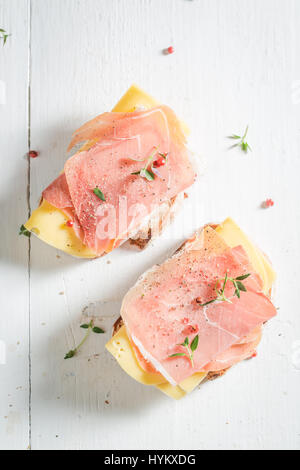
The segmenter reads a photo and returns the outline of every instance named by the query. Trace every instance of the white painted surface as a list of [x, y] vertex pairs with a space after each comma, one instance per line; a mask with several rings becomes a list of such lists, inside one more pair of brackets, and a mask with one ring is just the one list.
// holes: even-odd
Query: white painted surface
[[[0, 156], [1, 160], [0, 209], [1, 216], [0, 273], [0, 340], [6, 351], [5, 357], [0, 358], [0, 449], [7, 447], [11, 449], [27, 448], [29, 431], [29, 290], [28, 263], [28, 239], [18, 237], [20, 222], [28, 213], [27, 196], [27, 163], [25, 157], [27, 149], [27, 95], [28, 55], [27, 40], [28, 30], [26, 1], [12, 0], [8, 9], [8, 2], [0, 2], [0, 22], [9, 31], [14, 31], [14, 41], [8, 40], [4, 49], [0, 44], [0, 77], [2, 92], [0, 103]], [[6, 359], [6, 365], [1, 365]]]
[[[0, 104], [0, 147], [2, 167], [0, 192], [1, 232], [0, 339], [7, 343], [7, 365], [0, 365], [0, 449], [11, 449], [92, 449], [135, 448], [300, 449], [300, 361], [299, 356], [300, 324], [298, 295], [300, 252], [299, 176], [300, 172], [299, 138], [300, 98], [300, 1], [294, 0], [107, 0], [0, 0], [0, 25], [13, 34], [4, 48], [0, 47], [0, 79], [6, 83], [7, 104]], [[222, 220], [229, 215], [233, 216], [269, 255], [278, 271], [276, 303], [280, 308], [278, 317], [267, 326], [257, 359], [239, 365], [218, 381], [207, 384], [180, 402], [173, 402], [155, 390], [138, 385], [124, 374], [104, 349], [113, 316], [117, 314], [121, 298], [140, 273], [170, 253], [185, 234], [206, 222]], [[87, 262], [71, 259], [32, 238], [30, 260], [27, 240], [17, 235], [18, 227], [27, 217], [27, 164], [23, 157], [27, 149], [29, 62], [31, 66], [31, 147], [41, 151], [40, 158], [31, 161], [30, 180], [30, 205], [35, 209], [42, 189], [61, 171], [65, 158], [64, 153], [72, 131], [89, 118], [111, 108], [132, 82], [136, 82], [158, 99], [172, 106], [190, 125], [192, 147], [206, 158], [206, 173], [190, 194], [186, 209], [162, 238], [140, 255], [121, 249], [105, 258]], [[93, 335], [76, 358], [64, 362], [63, 356], [81, 337], [81, 312], [88, 304], [89, 311], [104, 318], [102, 324], [109, 329], [106, 337]], [[242, 132], [247, 123], [253, 152], [246, 156], [237, 150], [227, 152], [226, 134]], [[258, 206], [267, 197], [274, 198], [275, 206], [267, 211]], [[172, 44], [177, 52], [170, 56], [161, 55], [161, 49]]]

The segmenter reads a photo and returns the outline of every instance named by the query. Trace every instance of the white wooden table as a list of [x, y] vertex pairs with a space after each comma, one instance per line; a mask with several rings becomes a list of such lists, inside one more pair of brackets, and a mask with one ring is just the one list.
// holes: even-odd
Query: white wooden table
[[[6, 345], [6, 364], [0, 365], [0, 449], [130, 449], [134, 448], [159, 449], [295, 449], [300, 447], [300, 311], [299, 307], [300, 223], [299, 195], [300, 181], [300, 0], [0, 0], [0, 26], [12, 34], [5, 47], [0, 46], [0, 147], [1, 169], [0, 202], [1, 224], [0, 341]], [[228, 215], [232, 216], [270, 256], [278, 272], [276, 302], [278, 317], [268, 324], [256, 359], [235, 367], [222, 379], [205, 385], [180, 402], [173, 402], [154, 389], [141, 386], [130, 379], [103, 349], [124, 294], [144, 269], [165, 258], [186, 235], [205, 222], [220, 221]], [[63, 255], [34, 239], [18, 236], [18, 228], [37, 205], [41, 191], [60, 172], [65, 160], [65, 150], [73, 130], [88, 119], [111, 108], [133, 81], [160, 100], [172, 106], [188, 123], [192, 131], [191, 146], [206, 159], [206, 170], [199, 183], [190, 193], [186, 208], [167, 232], [146, 251], [138, 254], [120, 248], [108, 257], [92, 261], [80, 261]], [[79, 327], [84, 312], [96, 315], [108, 331], [106, 335], [94, 335], [75, 359], [64, 361], [64, 354], [83, 335]], [[238, 150], [228, 151], [227, 134], [242, 132], [248, 123], [251, 152], [247, 156]], [[28, 163], [25, 156], [29, 146], [40, 151], [40, 157]], [[276, 201], [273, 208], [264, 211], [259, 206], [267, 196]], [[162, 56], [161, 49], [174, 45], [175, 54]]]

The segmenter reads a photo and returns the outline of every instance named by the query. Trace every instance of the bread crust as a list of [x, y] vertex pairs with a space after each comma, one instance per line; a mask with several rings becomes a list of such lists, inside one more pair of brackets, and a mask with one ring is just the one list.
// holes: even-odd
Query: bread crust
[[230, 368], [230, 367], [219, 371], [211, 371], [207, 374], [206, 379], [210, 381], [211, 381], [223, 376]]
[[[163, 202], [158, 208], [151, 216], [146, 222], [142, 223], [135, 235], [130, 236], [129, 240], [129, 244], [135, 248], [142, 250], [147, 247], [151, 240], [159, 236], [162, 232], [172, 221], [179, 210], [185, 197], [184, 193], [180, 193], [168, 201]], [[152, 228], [155, 227], [155, 230]]]
[[139, 249], [139, 250], [143, 250], [150, 242], [152, 237], [152, 231], [150, 227], [148, 230], [148, 232], [146, 238], [139, 237], [137, 238], [130, 238], [129, 241], [130, 245], [131, 245]]
[[120, 316], [115, 322], [113, 326], [112, 336], [114, 336], [121, 328], [124, 324], [122, 317]]

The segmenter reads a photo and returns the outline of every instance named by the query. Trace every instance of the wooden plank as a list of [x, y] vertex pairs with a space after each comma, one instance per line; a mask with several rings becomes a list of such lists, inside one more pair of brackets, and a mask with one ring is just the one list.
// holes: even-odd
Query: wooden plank
[[[299, 147], [299, 103], [294, 104], [292, 86], [299, 78], [299, 2], [278, 0], [229, 0], [161, 1], [158, 15], [156, 0], [80, 0], [32, 0], [32, 145], [41, 151], [41, 157], [32, 163], [31, 207], [36, 205], [41, 191], [60, 171], [65, 160], [64, 152], [72, 131], [87, 119], [111, 107], [133, 80], [160, 100], [171, 105], [191, 126], [193, 147], [206, 158], [206, 174], [191, 192], [187, 207], [164, 237], [142, 254], [135, 254], [121, 249], [107, 258], [84, 262], [61, 256], [35, 239], [32, 243], [31, 299], [32, 337], [32, 441], [34, 449], [161, 448], [231, 448], [236, 449], [299, 448], [299, 372], [293, 363], [291, 345], [299, 339], [299, 318], [296, 294], [298, 282], [300, 214], [298, 201]], [[229, 215], [233, 216], [273, 259], [279, 275], [276, 303], [281, 306], [278, 318], [268, 326], [257, 359], [234, 368], [227, 376], [217, 382], [205, 385], [181, 402], [174, 403], [154, 390], [136, 384], [126, 376], [103, 350], [106, 337], [91, 337], [78, 357], [68, 361], [63, 360], [64, 353], [83, 335], [79, 328], [83, 309], [88, 305], [108, 330], [123, 295], [139, 274], [171, 251], [181, 236], [206, 222], [222, 219]], [[247, 124], [253, 152], [246, 156], [237, 150], [228, 153], [226, 135], [243, 131]], [[258, 206], [268, 196], [275, 200], [275, 207], [265, 212]], [[176, 52], [169, 56], [161, 55], [161, 49], [172, 44]]]
[[1, 216], [0, 273], [1, 282], [0, 287], [0, 342], [6, 353], [6, 360], [0, 353], [0, 405], [0, 449], [26, 449], [29, 444], [29, 317], [29, 288], [28, 265], [29, 242], [27, 238], [18, 235], [20, 225], [25, 221], [28, 215], [27, 194], [27, 161], [25, 157], [27, 150], [27, 140], [28, 110], [27, 106], [28, 68], [28, 0], [0, 0], [0, 27], [12, 34], [4, 47], [0, 43], [0, 147], [1, 161], [0, 184], [0, 212]]

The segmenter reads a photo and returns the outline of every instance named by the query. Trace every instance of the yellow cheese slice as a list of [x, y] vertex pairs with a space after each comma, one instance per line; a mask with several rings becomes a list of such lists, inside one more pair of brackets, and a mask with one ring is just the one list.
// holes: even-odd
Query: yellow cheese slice
[[170, 383], [166, 382], [162, 384], [156, 385], [156, 388], [160, 390], [167, 395], [172, 398], [178, 400], [180, 399], [188, 393], [191, 393], [205, 378], [208, 375], [205, 373], [198, 372], [189, 377], [181, 382], [176, 386], [172, 386]]
[[[137, 85], [133, 84], [123, 96], [117, 104], [112, 111], [115, 112], [133, 112], [140, 107], [147, 109], [150, 109], [160, 104], [153, 98], [142, 90]], [[187, 136], [191, 133], [187, 125], [182, 120], [180, 122], [184, 135]]]
[[26, 229], [32, 232], [43, 241], [71, 255], [83, 258], [94, 258], [95, 254], [87, 247], [86, 247], [76, 235], [73, 229], [66, 226], [66, 223], [68, 219], [63, 212], [55, 208], [44, 199], [39, 208], [34, 211], [33, 212], [30, 218], [25, 225]]
[[269, 294], [271, 288], [276, 278], [276, 274], [267, 258], [263, 254], [231, 218], [227, 218], [224, 222], [217, 226], [216, 230], [230, 247], [234, 247], [240, 245], [242, 245], [248, 256], [254, 269], [260, 276], [263, 282], [263, 290], [265, 294]]
[[186, 393], [190, 393], [191, 392], [204, 380], [207, 375], [207, 373], [202, 372], [198, 372], [196, 373], [179, 383], [180, 388], [186, 392]]
[[172, 386], [170, 383], [166, 382], [165, 383], [157, 385], [156, 386], [157, 390], [158, 389], [167, 395], [171, 398], [178, 400], [182, 398], [186, 395], [186, 392], [179, 386]]
[[112, 112], [133, 112], [139, 107], [143, 107], [149, 109], [158, 105], [159, 103], [153, 98], [137, 86], [134, 83], [123, 96], [117, 104], [113, 109]]
[[139, 364], [137, 360], [129, 339], [126, 330], [125, 326], [122, 326], [118, 332], [114, 335], [106, 345], [107, 350], [113, 355], [123, 370], [129, 375], [136, 380], [141, 383], [145, 385], [153, 385], [160, 384], [166, 381], [164, 377], [160, 374], [149, 373], [143, 370]]
[[197, 373], [181, 382], [178, 386], [173, 386], [167, 382], [165, 378], [159, 373], [156, 374], [147, 372], [142, 369], [137, 360], [129, 339], [127, 333], [125, 326], [122, 326], [118, 332], [114, 335], [106, 345], [107, 350], [112, 354], [125, 372], [137, 381], [145, 385], [169, 385], [162, 388], [163, 390], [159, 387], [165, 393], [170, 394], [172, 389], [176, 398], [179, 394], [177, 389], [180, 388], [182, 392], [189, 393], [205, 378], [206, 374], [204, 373]]

